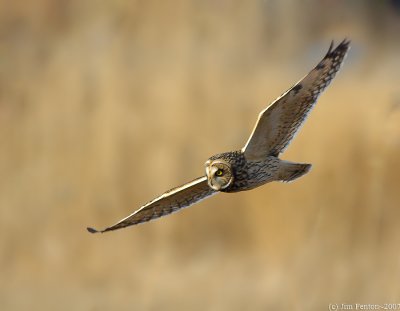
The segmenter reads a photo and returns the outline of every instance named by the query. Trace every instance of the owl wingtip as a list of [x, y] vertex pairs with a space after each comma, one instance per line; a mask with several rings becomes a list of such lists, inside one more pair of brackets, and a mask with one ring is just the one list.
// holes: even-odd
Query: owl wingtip
[[340, 46], [345, 48], [348, 49], [349, 49], [351, 44], [351, 40], [346, 37], [339, 45], [338, 47]]
[[351, 42], [352, 41], [347, 38], [346, 38], [343, 40], [335, 47], [334, 40], [332, 40], [329, 48], [327, 53], [325, 57], [329, 57], [332, 56], [335, 51], [339, 51], [344, 50], [346, 51], [349, 50]]
[[334, 40], [332, 40], [328, 50], [327, 55], [331, 53], [333, 51], [334, 45]]
[[88, 232], [93, 233], [91, 234], [102, 232], [100, 231], [99, 231], [91, 227], [88, 227], [86, 228]]

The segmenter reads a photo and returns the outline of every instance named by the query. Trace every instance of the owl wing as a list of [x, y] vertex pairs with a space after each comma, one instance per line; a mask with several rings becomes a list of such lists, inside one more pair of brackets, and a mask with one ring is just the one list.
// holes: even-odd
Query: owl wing
[[322, 91], [327, 87], [338, 71], [349, 48], [350, 41], [344, 40], [334, 49], [332, 43], [326, 55], [318, 65], [313, 70], [277, 99], [268, 107], [260, 113], [256, 124], [250, 137], [242, 150], [247, 160], [257, 160], [262, 159], [269, 155], [278, 156], [289, 144], [313, 107]]
[[146, 204], [128, 216], [112, 226], [99, 231], [92, 228], [87, 228], [88, 231], [92, 233], [115, 230], [134, 225], [167, 215], [194, 204], [218, 192], [208, 186], [207, 177], [205, 176], [196, 179], [179, 187], [174, 188], [166, 192], [152, 201]]

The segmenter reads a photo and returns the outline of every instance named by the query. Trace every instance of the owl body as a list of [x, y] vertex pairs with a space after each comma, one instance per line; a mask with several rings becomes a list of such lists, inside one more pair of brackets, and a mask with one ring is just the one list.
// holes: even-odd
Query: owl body
[[[232, 172], [233, 182], [228, 187], [219, 189], [220, 191], [229, 193], [243, 191], [253, 189], [267, 183], [279, 179], [279, 173], [278, 175], [281, 160], [273, 156], [268, 156], [263, 159], [257, 161], [247, 160], [241, 149], [237, 151], [227, 152], [215, 155], [209, 158], [206, 163], [206, 167], [214, 162], [224, 161], [229, 165]], [[210, 173], [208, 176], [211, 178]]]

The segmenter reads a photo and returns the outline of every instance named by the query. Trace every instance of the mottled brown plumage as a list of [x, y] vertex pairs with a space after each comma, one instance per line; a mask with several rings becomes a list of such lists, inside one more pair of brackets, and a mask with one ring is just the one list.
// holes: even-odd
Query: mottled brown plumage
[[324, 58], [313, 70], [282, 95], [263, 111], [260, 114], [255, 127], [246, 145], [243, 149], [247, 159], [252, 159], [256, 160], [268, 155], [277, 156], [284, 151], [306, 118], [309, 112], [313, 107], [322, 91], [327, 87], [339, 69], [349, 48], [349, 41], [344, 40], [337, 48], [333, 50], [333, 42]]
[[[148, 221], [174, 212], [197, 202], [221, 191], [229, 193], [253, 189], [271, 181], [291, 181], [307, 173], [312, 166], [309, 164], [295, 163], [282, 160], [278, 157], [290, 143], [316, 102], [318, 97], [334, 77], [340, 67], [349, 48], [349, 41], [345, 40], [334, 49], [332, 43], [326, 55], [318, 65], [307, 75], [276, 100], [267, 108], [261, 112], [251, 136], [242, 150], [223, 153], [212, 156], [206, 161], [205, 166], [206, 175], [184, 185], [170, 190], [142, 207], [116, 224], [101, 231], [102, 232], [118, 229]], [[100, 232], [91, 228], [87, 228], [91, 233]]]

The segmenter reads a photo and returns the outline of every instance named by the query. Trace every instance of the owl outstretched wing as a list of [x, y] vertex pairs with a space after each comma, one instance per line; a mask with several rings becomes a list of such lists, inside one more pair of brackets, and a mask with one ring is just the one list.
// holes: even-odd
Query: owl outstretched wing
[[183, 208], [188, 207], [218, 192], [209, 187], [207, 181], [207, 177], [205, 176], [196, 179], [179, 187], [174, 188], [166, 192], [152, 201], [146, 204], [131, 214], [114, 225], [99, 231], [95, 229], [88, 227], [87, 230], [92, 233], [111, 231], [134, 225], [167, 215], [177, 211]]
[[344, 40], [334, 50], [332, 42], [326, 55], [318, 65], [313, 70], [277, 99], [268, 107], [260, 113], [256, 124], [250, 137], [245, 146], [242, 150], [247, 160], [259, 160], [264, 158], [269, 155], [276, 156], [283, 152], [295, 135], [305, 120], [308, 114], [315, 104], [320, 94], [328, 85], [338, 71], [349, 49], [350, 41]]

